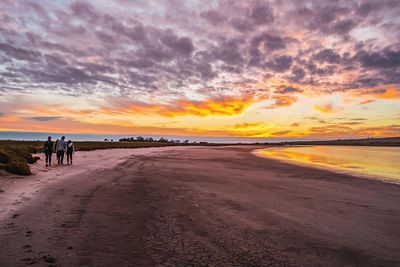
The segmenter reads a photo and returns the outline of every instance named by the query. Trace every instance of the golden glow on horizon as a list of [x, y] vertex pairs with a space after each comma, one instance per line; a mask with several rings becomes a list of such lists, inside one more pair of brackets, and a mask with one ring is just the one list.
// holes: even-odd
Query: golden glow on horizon
[[272, 137], [344, 138], [400, 136], [400, 82], [398, 78], [400, 49], [398, 37], [400, 5], [394, 5], [392, 1], [258, 1], [159, 1], [155, 4], [144, 4], [140, 1], [55, 1], [30, 1], [2, 0], [0, 4], [1, 29], [0, 38], [0, 131], [72, 132], [77, 133], [233, 136], [244, 137]]
[[[370, 89], [368, 94], [361, 95], [355, 88], [349, 93], [339, 93], [327, 95], [320, 94], [312, 95], [306, 93], [310, 88], [301, 88], [293, 84], [273, 79], [274, 89], [269, 94], [247, 97], [219, 97], [196, 101], [177, 100], [159, 104], [155, 103], [149, 104], [142, 102], [127, 102], [123, 100], [103, 102], [97, 99], [88, 99], [78, 105], [68, 105], [55, 101], [50, 97], [51, 105], [40, 99], [33, 99], [34, 105], [25, 102], [23, 97], [17, 99], [25, 104], [11, 115], [0, 116], [0, 131], [27, 131], [62, 132], [68, 129], [76, 133], [153, 134], [255, 137], [302, 137], [323, 138], [400, 136], [398, 123], [400, 116], [398, 109], [400, 100], [398, 90], [392, 86], [382, 90]], [[289, 94], [278, 93], [283, 86], [290, 86], [299, 90]], [[381, 114], [398, 114], [393, 117], [383, 116]]]
[[400, 168], [397, 163], [400, 159], [399, 148], [389, 147], [377, 147], [325, 146], [298, 146], [294, 147], [290, 147], [271, 149], [258, 150], [256, 154], [269, 158], [283, 160], [307, 166], [311, 165], [336, 171], [340, 171], [350, 173], [355, 173], [387, 179], [400, 183]]

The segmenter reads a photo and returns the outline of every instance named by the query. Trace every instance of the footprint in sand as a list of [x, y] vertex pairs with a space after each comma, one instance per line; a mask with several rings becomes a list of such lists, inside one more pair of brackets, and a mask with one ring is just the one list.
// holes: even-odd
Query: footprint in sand
[[29, 237], [33, 235], [33, 231], [28, 230], [26, 233], [26, 237]]
[[36, 259], [28, 257], [29, 258], [23, 258], [20, 260], [26, 263], [26, 265], [32, 265], [37, 263]]
[[57, 263], [55, 262], [58, 260], [53, 257], [49, 255], [45, 255], [41, 257], [42, 260], [47, 263]]
[[31, 245], [25, 244], [27, 245], [25, 245], [21, 248], [24, 249], [25, 254], [26, 253], [30, 253], [34, 251], [31, 249]]

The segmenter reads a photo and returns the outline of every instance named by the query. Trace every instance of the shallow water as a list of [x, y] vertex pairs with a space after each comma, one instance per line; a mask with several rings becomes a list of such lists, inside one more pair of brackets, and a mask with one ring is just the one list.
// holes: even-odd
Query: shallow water
[[293, 146], [291, 147], [276, 148], [257, 150], [256, 153], [261, 156], [286, 161], [298, 164], [312, 166], [355, 175], [367, 177], [398, 183], [400, 183], [400, 147], [381, 147], [359, 146]]

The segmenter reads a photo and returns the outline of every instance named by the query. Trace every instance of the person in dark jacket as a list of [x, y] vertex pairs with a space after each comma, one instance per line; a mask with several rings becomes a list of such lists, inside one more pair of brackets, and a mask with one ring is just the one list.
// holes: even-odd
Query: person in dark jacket
[[67, 155], [67, 164], [72, 164], [72, 157], [75, 151], [75, 149], [74, 145], [71, 140], [68, 140], [67, 145], [67, 149], [66, 153]]
[[48, 136], [48, 140], [44, 143], [44, 151], [46, 158], [46, 167], [51, 166], [51, 161], [53, 150], [53, 142], [51, 140], [51, 136]]
[[57, 161], [59, 161], [59, 155], [57, 153], [57, 149], [59, 140], [58, 138], [55, 143], [53, 151], [55, 151], [56, 153]]

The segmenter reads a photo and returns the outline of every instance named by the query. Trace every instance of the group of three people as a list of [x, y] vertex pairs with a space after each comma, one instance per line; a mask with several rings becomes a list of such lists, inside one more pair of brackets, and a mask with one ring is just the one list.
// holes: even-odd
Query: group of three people
[[49, 135], [48, 140], [44, 143], [44, 151], [46, 158], [46, 167], [51, 165], [51, 160], [53, 152], [55, 151], [56, 153], [58, 164], [63, 164], [64, 160], [64, 155], [66, 151], [67, 157], [67, 164], [72, 164], [72, 157], [75, 151], [75, 149], [74, 145], [71, 140], [65, 141], [65, 136], [62, 136], [60, 140], [57, 139], [57, 140], [54, 146], [53, 145], [52, 137], [50, 136]]

